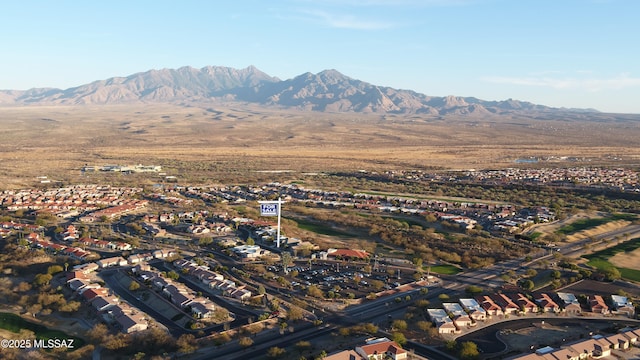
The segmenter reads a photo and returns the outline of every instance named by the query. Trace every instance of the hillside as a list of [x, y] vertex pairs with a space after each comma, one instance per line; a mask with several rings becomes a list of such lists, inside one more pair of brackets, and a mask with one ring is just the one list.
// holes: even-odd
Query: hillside
[[188, 67], [147, 71], [124, 77], [115, 77], [68, 89], [38, 88], [24, 91], [14, 90], [0, 90], [0, 106], [51, 105], [102, 105], [163, 103], [188, 106], [212, 103], [232, 103], [281, 109], [290, 109], [322, 112], [426, 115], [436, 117], [457, 116], [476, 118], [514, 117], [536, 119], [568, 119], [611, 120], [628, 119], [629, 116], [600, 113], [594, 110], [579, 110], [548, 107], [511, 99], [500, 101], [488, 101], [470, 97], [447, 96], [443, 97], [431, 96], [408, 90], [400, 90], [372, 84], [346, 76], [335, 70], [326, 70], [316, 74], [306, 73], [285, 81], [270, 76], [252, 66], [242, 69], [213, 66], [209, 66], [199, 69]]

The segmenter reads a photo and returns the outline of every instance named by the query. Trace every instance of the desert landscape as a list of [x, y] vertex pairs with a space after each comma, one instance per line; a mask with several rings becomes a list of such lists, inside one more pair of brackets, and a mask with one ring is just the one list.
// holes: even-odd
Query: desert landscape
[[392, 114], [327, 113], [272, 109], [244, 104], [212, 103], [201, 106], [162, 104], [3, 107], [0, 113], [0, 136], [7, 140], [0, 145], [1, 174], [0, 181], [6, 188], [32, 184], [37, 176], [47, 176], [52, 180], [77, 181], [82, 166], [127, 163], [158, 164], [171, 175], [184, 175], [188, 170], [190, 179], [198, 182], [234, 180], [241, 176], [265, 178], [263, 171], [292, 171], [278, 174], [292, 179], [305, 173], [362, 169], [376, 171], [396, 169], [442, 169], [497, 168], [532, 165], [516, 163], [518, 159], [539, 159], [536, 167], [616, 165], [637, 165], [640, 155], [640, 123], [632, 121], [612, 121], [538, 120], [497, 117], [475, 117]]

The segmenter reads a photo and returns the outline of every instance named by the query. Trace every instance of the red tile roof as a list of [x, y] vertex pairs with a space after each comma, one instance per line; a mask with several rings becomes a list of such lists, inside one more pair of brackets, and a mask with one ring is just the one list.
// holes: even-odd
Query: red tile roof
[[368, 355], [387, 353], [398, 354], [406, 353], [406, 350], [402, 349], [398, 344], [393, 341], [387, 341], [383, 342], [367, 345], [361, 347], [364, 352]]

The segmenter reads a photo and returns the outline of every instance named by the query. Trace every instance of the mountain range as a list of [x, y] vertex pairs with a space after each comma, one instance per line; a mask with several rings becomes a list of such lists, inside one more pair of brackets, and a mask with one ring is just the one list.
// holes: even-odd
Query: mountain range
[[283, 80], [270, 76], [253, 66], [242, 69], [214, 66], [208, 66], [200, 69], [189, 67], [146, 71], [125, 77], [114, 77], [67, 89], [47, 88], [36, 88], [23, 91], [15, 90], [0, 90], [0, 106], [51, 105], [95, 105], [149, 103], [170, 103], [186, 105], [216, 101], [253, 104], [263, 106], [325, 112], [348, 112], [390, 114], [421, 114], [435, 116], [455, 115], [460, 116], [523, 116], [540, 119], [561, 116], [572, 118], [606, 115], [591, 109], [576, 109], [554, 108], [511, 99], [500, 101], [486, 101], [471, 97], [448, 96], [444, 97], [430, 96], [412, 91], [375, 85], [346, 76], [335, 70], [326, 70], [316, 74], [305, 73], [291, 79]]

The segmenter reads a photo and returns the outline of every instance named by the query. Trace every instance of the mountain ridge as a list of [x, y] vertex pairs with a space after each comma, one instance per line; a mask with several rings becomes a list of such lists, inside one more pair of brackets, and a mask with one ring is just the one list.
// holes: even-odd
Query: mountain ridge
[[268, 107], [290, 108], [309, 111], [393, 114], [421, 114], [435, 116], [445, 116], [454, 115], [468, 117], [503, 116], [523, 116], [535, 118], [544, 118], [560, 114], [571, 117], [600, 114], [597, 110], [556, 108], [511, 99], [496, 101], [486, 101], [474, 97], [446, 96], [442, 97], [425, 95], [411, 90], [401, 90], [373, 84], [346, 76], [332, 68], [315, 74], [307, 72], [290, 79], [282, 80], [271, 76], [252, 66], [241, 69], [217, 66], [206, 66], [200, 69], [185, 66], [177, 69], [154, 69], [122, 77], [113, 77], [66, 89], [48, 88], [34, 88], [26, 90], [0, 90], [0, 106], [33, 105], [97, 105], [147, 103], [179, 103], [184, 104], [214, 101], [250, 103]]

